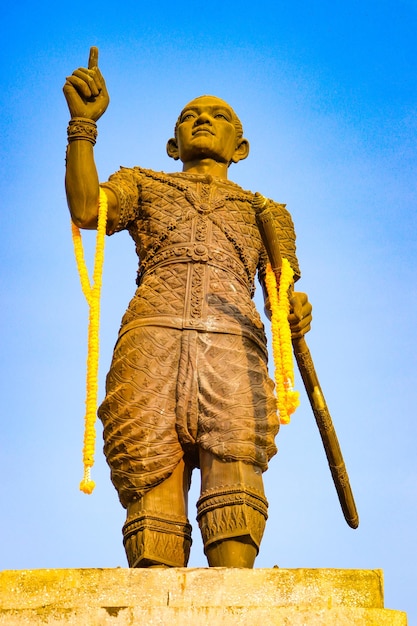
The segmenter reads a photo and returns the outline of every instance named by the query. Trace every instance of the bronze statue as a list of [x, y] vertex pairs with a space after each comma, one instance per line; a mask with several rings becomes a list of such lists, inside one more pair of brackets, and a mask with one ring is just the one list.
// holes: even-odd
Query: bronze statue
[[[201, 469], [201, 494], [197, 504], [197, 517], [203, 537], [205, 552], [210, 566], [253, 567], [266, 522], [268, 506], [261, 477], [276, 449], [274, 440], [279, 428], [272, 382], [267, 372], [267, 349], [263, 325], [252, 299], [256, 272], [263, 285], [267, 256], [257, 225], [253, 194], [228, 180], [228, 167], [247, 157], [250, 149], [237, 116], [228, 104], [215, 96], [200, 96], [186, 105], [177, 120], [174, 137], [167, 142], [168, 155], [184, 164], [181, 172], [168, 174], [139, 168], [122, 168], [100, 185], [108, 197], [108, 235], [127, 228], [135, 243], [139, 259], [138, 288], [123, 318], [106, 384], [106, 397], [98, 412], [104, 426], [105, 453], [121, 503], [128, 510], [123, 532], [129, 567], [186, 566], [191, 542], [191, 528], [188, 521], [187, 498], [192, 469]], [[99, 182], [93, 155], [97, 121], [110, 103], [106, 86], [97, 64], [98, 50], [91, 48], [88, 68], [79, 68], [66, 80], [64, 91], [71, 115], [66, 171], [66, 192], [72, 219], [80, 228], [94, 229], [97, 225]], [[280, 239], [281, 253], [290, 261], [296, 280], [299, 276], [292, 220], [284, 205], [268, 201]], [[311, 307], [305, 294], [293, 293], [289, 319], [294, 336], [301, 337], [310, 329]]]

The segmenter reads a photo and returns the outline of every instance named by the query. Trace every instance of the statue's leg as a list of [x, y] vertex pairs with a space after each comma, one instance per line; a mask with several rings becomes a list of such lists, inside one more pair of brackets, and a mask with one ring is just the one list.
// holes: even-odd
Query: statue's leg
[[241, 567], [252, 568], [260, 545], [266, 522], [268, 504], [264, 494], [262, 473], [259, 467], [237, 461], [223, 462], [207, 451], [201, 451], [200, 456], [201, 474], [202, 480], [201, 493], [197, 506], [197, 518], [202, 534], [205, 553], [211, 567]]
[[191, 542], [191, 528], [187, 518], [187, 502], [190, 478], [189, 470], [182, 459], [179, 464], [171, 475], [164, 481], [149, 491], [141, 498], [129, 504], [127, 511], [127, 519], [123, 529], [124, 543], [129, 566], [133, 568], [142, 567], [185, 567], [188, 561]]

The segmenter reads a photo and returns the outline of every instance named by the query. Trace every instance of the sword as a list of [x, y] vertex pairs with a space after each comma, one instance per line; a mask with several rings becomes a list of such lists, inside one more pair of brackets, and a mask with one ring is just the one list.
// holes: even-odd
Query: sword
[[[356, 529], [360, 523], [348, 475], [335, 429], [317, 376], [312, 358], [304, 337], [292, 339], [293, 349], [297, 363], [321, 437], [331, 473], [345, 519], [350, 528]], [[278, 284], [280, 276], [282, 260], [279, 245], [279, 236], [273, 220], [273, 215], [269, 208], [267, 199], [256, 193], [252, 204], [256, 213], [256, 218], [261, 237]]]

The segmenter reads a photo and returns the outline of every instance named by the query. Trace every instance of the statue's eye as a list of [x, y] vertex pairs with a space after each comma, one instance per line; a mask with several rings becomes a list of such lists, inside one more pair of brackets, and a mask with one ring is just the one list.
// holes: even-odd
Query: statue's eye
[[195, 114], [191, 112], [187, 113], [185, 113], [181, 118], [181, 123], [187, 121], [188, 121], [195, 118]]
[[217, 119], [222, 119], [230, 122], [231, 121], [227, 113], [220, 111], [219, 111], [215, 113], [214, 117]]

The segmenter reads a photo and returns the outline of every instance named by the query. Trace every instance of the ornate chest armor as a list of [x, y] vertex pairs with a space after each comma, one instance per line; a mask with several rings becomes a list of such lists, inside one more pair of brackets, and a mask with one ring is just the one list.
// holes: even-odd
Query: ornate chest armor
[[[262, 323], [253, 303], [254, 281], [257, 269], [262, 280], [266, 257], [256, 223], [252, 202], [253, 194], [228, 181], [203, 175], [165, 174], [135, 168], [121, 170], [112, 176], [107, 184], [118, 195], [121, 208], [121, 217], [117, 230], [127, 228], [135, 243], [139, 259], [138, 288], [122, 321], [121, 333], [141, 325], [151, 325], [246, 335], [264, 348], [265, 341]], [[278, 226], [282, 234], [282, 249], [298, 275], [298, 267], [295, 255], [294, 233], [291, 218], [283, 205], [273, 204]]]

